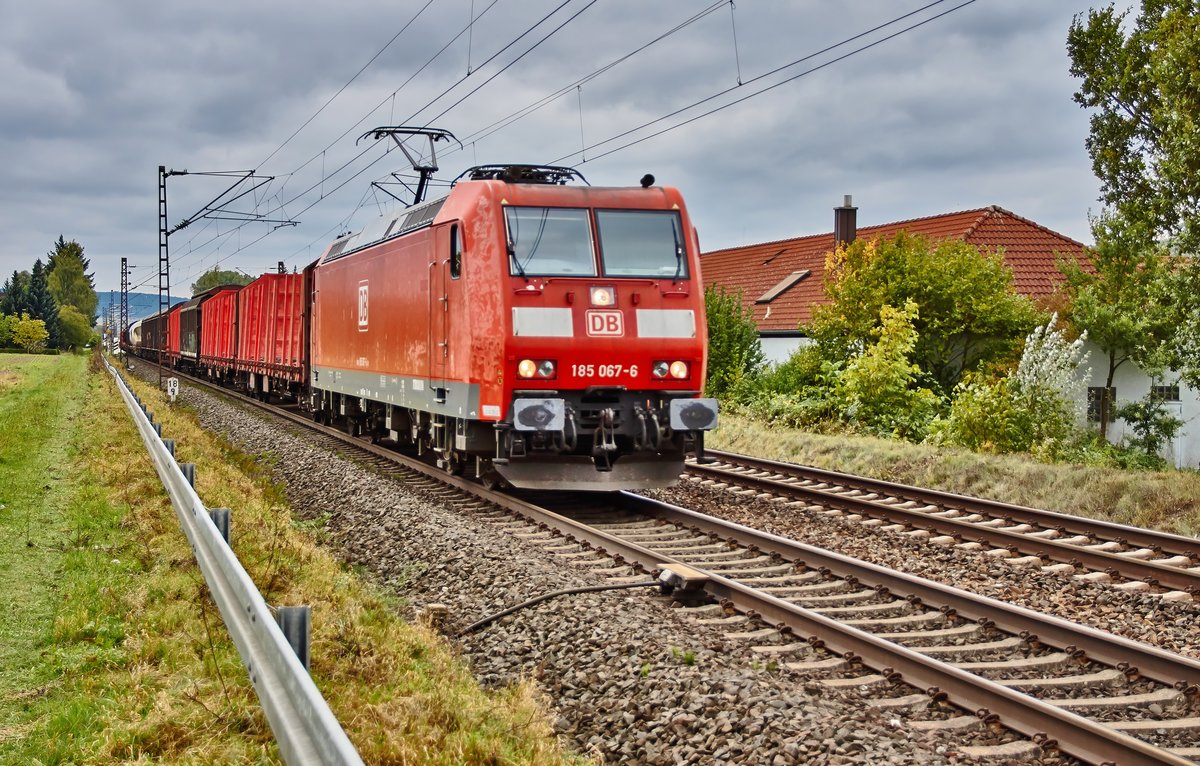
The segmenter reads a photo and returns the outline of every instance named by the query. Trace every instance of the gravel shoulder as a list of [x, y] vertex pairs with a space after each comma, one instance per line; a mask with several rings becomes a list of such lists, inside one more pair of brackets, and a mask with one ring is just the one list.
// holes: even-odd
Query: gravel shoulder
[[[639, 589], [561, 597], [517, 613], [456, 642], [483, 685], [504, 686], [525, 678], [535, 679], [555, 709], [557, 732], [570, 746], [599, 763], [654, 764], [794, 764], [934, 764], [958, 762], [959, 747], [997, 742], [996, 732], [947, 734], [912, 730], [896, 714], [870, 707], [856, 689], [824, 689], [815, 678], [781, 670], [753, 655], [746, 642], [727, 637], [719, 626], [699, 624], [669, 599]], [[401, 610], [414, 620], [429, 603], [447, 606], [448, 634], [484, 616], [548, 591], [604, 583], [604, 574], [577, 562], [556, 558], [539, 546], [511, 533], [452, 494], [402, 482], [332, 453], [310, 435], [186, 386], [184, 397], [204, 425], [270, 465], [295, 513], [317, 525], [342, 558], [396, 593]], [[740, 510], [739, 521], [779, 531], [785, 527], [772, 506], [728, 498]], [[932, 567], [982, 568], [978, 560], [963, 561], [943, 549], [924, 551]], [[872, 555], [901, 563], [914, 554], [899, 541], [881, 538]], [[699, 497], [688, 487], [664, 494], [717, 507], [724, 501], [716, 492]], [[843, 550], [849, 531], [829, 528], [823, 533], [828, 546]], [[788, 534], [802, 539], [805, 523]], [[1066, 762], [1050, 756], [1045, 763]]]

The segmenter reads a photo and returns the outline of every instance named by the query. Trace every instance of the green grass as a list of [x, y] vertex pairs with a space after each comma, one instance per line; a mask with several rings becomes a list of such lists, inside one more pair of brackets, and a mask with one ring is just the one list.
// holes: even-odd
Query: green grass
[[70, 445], [86, 390], [86, 358], [64, 356], [0, 355], [0, 614], [5, 615], [0, 621], [0, 743], [22, 730], [23, 712], [55, 683], [55, 660], [51, 639], [55, 611], [62, 595], [58, 577], [73, 549], [83, 542], [71, 528], [72, 500], [78, 489], [78, 476], [71, 468], [74, 451]]
[[1200, 474], [1195, 471], [1131, 471], [1074, 464], [1046, 464], [1028, 456], [979, 454], [964, 449], [939, 447], [871, 437], [814, 433], [759, 423], [745, 418], [723, 415], [721, 426], [706, 440], [709, 447], [958, 493], [1195, 536], [1200, 534]]
[[[0, 486], [7, 509], [0, 512], [4, 548], [0, 571], [6, 611], [0, 636], [0, 764], [276, 764], [279, 756], [257, 699], [130, 418], [107, 373], [85, 374], [85, 359], [67, 356], [56, 358], [12, 357], [0, 360]], [[270, 481], [261, 462], [203, 431], [186, 411], [169, 407], [153, 386], [135, 386], [176, 444], [180, 461], [198, 464], [197, 490], [208, 506], [234, 508], [236, 554], [270, 604], [308, 604], [313, 608], [312, 675], [367, 764], [560, 764], [581, 762], [560, 748], [536, 688], [529, 684], [484, 693], [442, 637], [397, 619], [394, 598], [364, 583], [314, 543], [312, 525], [295, 522], [280, 487]]]

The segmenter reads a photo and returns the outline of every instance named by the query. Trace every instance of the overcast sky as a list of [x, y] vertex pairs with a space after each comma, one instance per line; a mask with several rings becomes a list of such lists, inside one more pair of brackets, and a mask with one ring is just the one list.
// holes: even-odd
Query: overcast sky
[[[843, 194], [853, 194], [861, 226], [997, 204], [1085, 243], [1098, 192], [1086, 151], [1087, 113], [1074, 104], [1064, 38], [1073, 15], [1089, 9], [1084, 0], [982, 0], [692, 123], [600, 158], [602, 153], [803, 72], [962, 3], [948, 0], [829, 52], [819, 51], [928, 4], [917, 0], [743, 0], [717, 9], [503, 129], [484, 136], [489, 126], [599, 70], [711, 7], [711, 0], [435, 0], [323, 2], [237, 1], [94, 3], [0, 0], [0, 223], [0, 278], [46, 254], [60, 234], [83, 244], [101, 291], [119, 289], [119, 259], [128, 256], [139, 290], [157, 291], [157, 167], [198, 171], [257, 170], [276, 179], [236, 203], [234, 211], [300, 223], [271, 231], [275, 224], [201, 220], [171, 235], [172, 294], [188, 295], [191, 282], [213, 264], [257, 274], [283, 260], [289, 269], [314, 260], [338, 232], [359, 229], [394, 203], [369, 183], [409, 169], [402, 154], [357, 137], [375, 125], [431, 123], [457, 134], [466, 149], [439, 147], [440, 179], [450, 180], [471, 165], [509, 162], [574, 164], [593, 185], [633, 185], [646, 171], [683, 190], [705, 250], [828, 231]], [[227, 179], [192, 175], [168, 179], [169, 222], [173, 227], [225, 189]], [[726, 90], [726, 94], [619, 140], [595, 144]], [[562, 28], [490, 82], [486, 81], [563, 23]], [[512, 41], [562, 4], [562, 9], [516, 43]], [[467, 27], [473, 10], [478, 20], [436, 59], [435, 54]], [[756, 78], [811, 54], [815, 57], [768, 77]], [[331, 98], [329, 106], [289, 140]]]

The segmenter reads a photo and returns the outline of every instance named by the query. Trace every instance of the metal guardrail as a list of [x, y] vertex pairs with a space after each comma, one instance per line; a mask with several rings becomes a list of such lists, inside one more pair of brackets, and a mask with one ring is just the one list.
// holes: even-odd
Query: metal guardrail
[[363, 766], [362, 760], [280, 628], [272, 612], [220, 532], [167, 446], [119, 373], [105, 360], [165, 487], [216, 604], [240, 654], [278, 744], [283, 760], [290, 766], [305, 764], [325, 764], [331, 766]]

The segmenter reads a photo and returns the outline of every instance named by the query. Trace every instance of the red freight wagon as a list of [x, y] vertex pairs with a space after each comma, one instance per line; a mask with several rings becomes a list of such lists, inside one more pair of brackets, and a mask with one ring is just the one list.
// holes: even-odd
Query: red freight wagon
[[231, 285], [215, 288], [203, 304], [201, 316], [199, 362], [208, 369], [210, 375], [223, 377], [232, 371], [236, 354], [238, 294], [241, 287]]
[[311, 374], [312, 406], [319, 419], [343, 419], [349, 428], [430, 447], [450, 471], [472, 458], [477, 474], [496, 473], [515, 485], [524, 487], [611, 489], [670, 485], [679, 478], [685, 453], [702, 445], [702, 431], [716, 426], [716, 402], [698, 398], [704, 384], [706, 326], [696, 235], [676, 189], [573, 187], [479, 174], [454, 186], [449, 197], [385, 217], [358, 234], [335, 241], [317, 265], [313, 282]]
[[306, 379], [305, 273], [291, 274], [272, 273], [263, 275], [238, 292], [238, 320], [236, 370], [248, 374], [248, 390], [266, 393], [296, 391]]
[[179, 358], [180, 354], [181, 325], [180, 321], [182, 309], [185, 304], [181, 303], [169, 308], [167, 316], [167, 325], [168, 331], [163, 356], [173, 362]]

